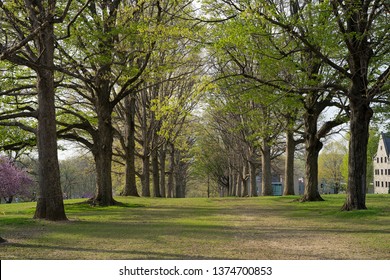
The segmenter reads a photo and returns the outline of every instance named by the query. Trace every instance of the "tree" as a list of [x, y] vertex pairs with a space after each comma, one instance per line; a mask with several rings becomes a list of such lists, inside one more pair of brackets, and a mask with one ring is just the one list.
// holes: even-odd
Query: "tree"
[[[303, 200], [320, 199], [317, 190], [316, 173], [318, 169], [314, 161], [322, 147], [321, 137], [329, 128], [343, 119], [337, 118], [317, 131], [316, 122], [323, 106], [327, 107], [331, 105], [343, 107], [348, 103], [348, 116], [350, 120], [349, 169], [348, 189], [344, 210], [365, 209], [366, 180], [360, 179], [367, 174], [366, 160], [369, 123], [373, 115], [372, 104], [387, 98], [390, 68], [388, 64], [390, 48], [389, 39], [388, 5], [385, 0], [319, 1], [276, 1], [239, 1], [221, 1], [229, 7], [222, 12], [228, 19], [238, 17], [243, 12], [248, 19], [252, 14], [258, 23], [257, 28], [266, 25], [268, 30], [258, 36], [266, 35], [270, 38], [285, 38], [282, 44], [275, 42], [274, 49], [279, 52], [279, 59], [287, 58], [295, 63], [297, 76], [302, 78], [301, 72], [305, 75], [304, 80], [294, 78], [290, 93], [294, 91], [308, 99], [305, 121], [310, 132], [306, 136], [306, 146], [309, 160], [306, 190]], [[316, 103], [320, 98], [322, 103]], [[212, 6], [219, 8], [223, 5]]]
[[319, 161], [319, 175], [320, 181], [324, 182], [330, 185], [334, 188], [336, 194], [340, 189], [343, 177], [342, 174], [342, 166], [344, 157], [347, 153], [347, 149], [342, 142], [332, 142], [325, 146], [324, 151], [320, 154]]
[[[170, 69], [165, 60], [159, 66], [159, 54], [172, 48], [174, 40], [167, 43], [167, 38], [178, 32], [172, 25], [178, 11], [185, 10], [189, 3], [163, 1], [92, 1], [85, 12], [75, 24], [72, 37], [61, 47], [61, 53], [67, 60], [60, 70], [68, 77], [61, 85], [66, 92], [60, 100], [63, 117], [59, 123], [62, 127], [61, 134], [65, 138], [80, 142], [93, 152], [97, 171], [97, 193], [94, 199], [99, 205], [108, 205], [115, 204], [112, 194], [112, 181], [111, 174], [113, 154], [113, 136], [127, 130], [127, 135], [120, 140], [125, 151], [124, 155], [127, 167], [127, 186], [124, 194], [138, 195], [135, 189], [135, 169], [133, 163], [136, 155], [134, 149], [136, 142], [142, 143], [145, 151], [143, 152], [145, 171], [142, 177], [144, 184], [145, 195], [148, 195], [149, 162], [152, 139], [151, 135], [155, 135], [155, 130], [148, 130], [151, 112], [149, 103], [159, 94], [163, 70]], [[144, 139], [137, 139], [134, 130], [138, 124], [143, 127]], [[126, 120], [114, 129], [113, 118], [117, 113]], [[129, 112], [118, 113], [121, 108]], [[141, 118], [136, 114], [146, 116]], [[157, 123], [153, 121], [152, 128]], [[75, 105], [69, 107], [70, 102]]]
[[[217, 30], [217, 46], [223, 46], [232, 60], [224, 63], [226, 69], [233, 63], [238, 68], [235, 73], [222, 70], [222, 75], [235, 76], [252, 82], [252, 88], [256, 87], [260, 89], [258, 100], [277, 100], [277, 107], [284, 106], [278, 115], [292, 113], [298, 110], [302, 110], [305, 131], [306, 167], [305, 193], [301, 200], [323, 200], [318, 192], [318, 154], [322, 147], [321, 139], [329, 133], [331, 129], [346, 120], [337, 115], [334, 120], [323, 123], [319, 129], [318, 125], [320, 116], [328, 106], [340, 105], [335, 99], [335, 91], [322, 85], [333, 80], [332, 74], [323, 62], [316, 59], [312, 50], [307, 48], [299, 41], [289, 34], [288, 26], [300, 25], [295, 31], [305, 37], [312, 36], [309, 26], [295, 20], [303, 9], [288, 9], [284, 3], [276, 4], [272, 2], [268, 5], [262, 2], [253, 5], [248, 1], [222, 1], [221, 5], [215, 6], [214, 2], [209, 4], [214, 15], [219, 19], [221, 14], [226, 16], [226, 20], [214, 20], [222, 22], [222, 26], [234, 26], [226, 33], [230, 36], [222, 36]], [[304, 11], [306, 17], [316, 18], [316, 33], [328, 23], [323, 15], [319, 15], [309, 9]], [[266, 94], [264, 88], [273, 89], [273, 94]], [[321, 49], [321, 43], [314, 42], [317, 48]], [[229, 25], [226, 21], [233, 21]], [[261, 148], [262, 152], [268, 149]], [[237, 85], [244, 88], [241, 83]], [[263, 139], [268, 139], [265, 134]], [[261, 133], [259, 128], [257, 133]], [[288, 144], [293, 144], [291, 140]], [[293, 164], [290, 159], [289, 164]]]
[[369, 136], [369, 127], [373, 112], [371, 105], [376, 99], [386, 94], [385, 86], [388, 82], [390, 71], [389, 61], [390, 45], [389, 25], [386, 1], [378, 0], [379, 1], [370, 0], [342, 2], [331, 0], [333, 14], [338, 25], [338, 32], [342, 38], [347, 58], [346, 63], [342, 65], [336, 65], [321, 53], [319, 57], [338, 71], [339, 75], [349, 80], [350, 82], [346, 95], [349, 101], [350, 127], [349, 157], [348, 162], [349, 167], [347, 197], [343, 210], [366, 209], [365, 201], [367, 188], [366, 184], [367, 168], [367, 147]]
[[[136, 174], [141, 178], [142, 190], [142, 196], [166, 197], [166, 173], [173, 176], [173, 172], [166, 172], [166, 163], [167, 153], [173, 145], [178, 148], [176, 141], [183, 128], [183, 124], [197, 102], [197, 95], [196, 86], [203, 71], [198, 44], [191, 39], [198, 28], [193, 28], [190, 21], [181, 19], [182, 14], [193, 14], [193, 8], [189, 3], [179, 1], [170, 6], [168, 2], [161, 2], [164, 11], [162, 15], [164, 24], [161, 28], [162, 36], [156, 43], [147, 70], [143, 76], [143, 82], [140, 86], [138, 91], [128, 96], [127, 100], [119, 104], [116, 111], [119, 117], [117, 124], [117, 136], [125, 153], [116, 150], [126, 163], [126, 184], [123, 194], [135, 193], [134, 188]], [[135, 160], [136, 156], [142, 160], [142, 172], [135, 172]], [[150, 192], [150, 173], [152, 180], [153, 192]], [[172, 167], [176, 165], [171, 161]]]
[[294, 173], [295, 157], [296, 147], [300, 144], [304, 142], [302, 135], [300, 135], [300, 139], [295, 139], [294, 136], [296, 134], [301, 134], [303, 133], [297, 133], [302, 126], [302, 121], [301, 123], [299, 112], [303, 113], [302, 112], [303, 110], [298, 109], [294, 112], [288, 112], [284, 114], [284, 116], [287, 122], [286, 131], [286, 141], [285, 164], [285, 174], [284, 178], [285, 178], [284, 186], [283, 195], [295, 195], [294, 184]]
[[[373, 168], [373, 159], [377, 151], [380, 136], [380, 132], [378, 128], [374, 127], [371, 127], [369, 132], [369, 136], [367, 148], [367, 168], [366, 185], [369, 186], [374, 183], [373, 182], [374, 171]], [[348, 185], [348, 169], [349, 171], [348, 164], [349, 152], [347, 152], [344, 156], [342, 165], [341, 170], [342, 175], [344, 179], [347, 183]], [[349, 142], [350, 136], [348, 133], [346, 137]]]
[[0, 197], [3, 197], [7, 203], [12, 203], [13, 197], [18, 196], [28, 195], [28, 189], [32, 184], [32, 180], [25, 171], [17, 167], [7, 158], [1, 155], [0, 160]]
[[95, 167], [92, 156], [88, 155], [84, 155], [82, 156], [78, 156], [65, 159], [60, 161], [61, 181], [64, 193], [64, 197], [71, 199], [72, 198], [92, 198], [96, 189], [96, 174]]
[[[386, 86], [390, 73], [390, 67], [388, 63], [390, 48], [388, 31], [389, 26], [386, 0], [361, 0], [344, 1], [332, 0], [330, 1], [290, 1], [287, 7], [283, 1], [262, 2], [252, 10], [262, 19], [268, 23], [285, 32], [303, 48], [303, 52], [311, 57], [311, 63], [307, 66], [323, 65], [334, 80], [326, 80], [320, 83], [321, 88], [337, 92], [342, 98], [340, 104], [348, 100], [348, 112], [350, 121], [349, 168], [347, 197], [343, 210], [365, 209], [367, 163], [366, 163], [369, 126], [373, 113], [371, 106], [373, 102], [386, 95]], [[321, 77], [317, 71], [311, 72], [315, 81]]]
[[37, 100], [35, 86], [31, 81], [37, 78], [31, 69], [14, 65], [7, 61], [0, 61], [0, 76], [1, 80], [0, 99], [0, 150], [15, 153], [12, 157], [16, 158], [22, 154], [36, 147], [36, 136], [37, 120], [34, 114], [37, 109]]
[[[114, 130], [112, 122], [112, 117], [115, 107], [129, 95], [137, 91], [143, 81], [142, 76], [147, 67], [154, 48], [157, 34], [156, 29], [160, 23], [162, 10], [159, 1], [136, 1], [132, 2], [100, 0], [91, 2], [85, 12], [74, 25], [73, 34], [64, 44], [61, 48], [61, 54], [67, 61], [59, 70], [69, 78], [60, 85], [67, 91], [62, 100], [61, 112], [65, 118], [59, 123], [62, 127], [60, 132], [63, 138], [80, 142], [91, 151], [95, 160], [97, 175], [97, 183], [96, 194], [92, 202], [102, 206], [108, 206], [116, 203], [113, 197], [112, 179], [111, 174], [112, 170], [113, 144]], [[68, 106], [71, 101], [75, 106]]]
[[67, 16], [72, 1], [59, 4], [54, 0], [20, 1], [0, 1], [1, 25], [0, 60], [6, 60], [15, 65], [29, 68], [36, 73], [36, 87], [38, 99], [38, 107], [36, 111], [30, 112], [30, 116], [38, 118], [37, 139], [37, 144], [40, 164], [39, 177], [40, 192], [34, 217], [52, 220], [66, 220], [62, 196], [57, 150], [57, 144], [55, 106], [54, 56], [58, 37], [56, 33]]
[[[228, 167], [229, 169], [229, 153], [227, 152], [229, 149], [222, 140], [219, 133], [213, 129], [210, 125], [207, 124], [207, 119], [212, 117], [208, 114], [204, 113], [202, 120], [199, 120], [199, 123], [195, 130], [196, 140], [192, 148], [191, 152], [194, 158], [193, 171], [197, 176], [202, 177], [208, 181], [208, 196], [211, 193], [217, 193], [222, 194], [221, 190], [226, 190], [229, 186]], [[216, 189], [210, 189], [210, 179], [216, 183]]]

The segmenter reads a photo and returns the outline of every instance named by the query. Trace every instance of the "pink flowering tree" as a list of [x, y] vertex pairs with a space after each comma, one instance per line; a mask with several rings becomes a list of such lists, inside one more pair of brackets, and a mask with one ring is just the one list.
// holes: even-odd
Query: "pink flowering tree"
[[11, 203], [14, 196], [23, 196], [28, 195], [28, 191], [30, 186], [32, 185], [32, 181], [27, 172], [15, 166], [8, 158], [0, 156], [0, 197], [3, 197], [7, 203]]

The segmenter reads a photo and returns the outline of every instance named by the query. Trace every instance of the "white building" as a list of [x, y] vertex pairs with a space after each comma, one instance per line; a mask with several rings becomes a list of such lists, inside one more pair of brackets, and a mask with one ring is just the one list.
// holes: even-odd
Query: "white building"
[[382, 133], [379, 141], [377, 153], [374, 157], [374, 164], [373, 162], [374, 170], [374, 193], [381, 194], [386, 194], [390, 193], [390, 134], [384, 134]]

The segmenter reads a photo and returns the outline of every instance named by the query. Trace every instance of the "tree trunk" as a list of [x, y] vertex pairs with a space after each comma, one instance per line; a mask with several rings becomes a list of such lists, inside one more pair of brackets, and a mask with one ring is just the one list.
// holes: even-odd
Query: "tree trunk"
[[305, 156], [305, 185], [304, 194], [301, 200], [302, 202], [307, 201], [323, 201], [323, 200], [318, 191], [318, 159], [319, 153], [323, 145], [320, 140], [317, 136], [317, 128], [318, 114], [312, 110], [308, 110], [305, 114], [304, 118], [305, 126], [305, 147], [306, 151]]
[[250, 170], [250, 186], [251, 196], [255, 197], [258, 196], [257, 190], [256, 177], [257, 174], [256, 173], [257, 168], [256, 167], [256, 163], [251, 161], [249, 162]]
[[176, 163], [175, 182], [176, 198], [183, 198], [185, 197], [186, 189], [186, 165], [181, 159], [181, 154], [178, 150], [175, 154], [177, 158], [176, 159]]
[[174, 183], [175, 164], [175, 154], [174, 147], [171, 143], [170, 158], [170, 160], [168, 178], [168, 192], [167, 196], [168, 198], [172, 198], [173, 197]]
[[[96, 166], [97, 178], [97, 191], [95, 197], [91, 200], [95, 203], [101, 206], [108, 206], [113, 205], [117, 202], [113, 199], [112, 190], [112, 153], [113, 133], [110, 104], [107, 98], [100, 96], [98, 107], [98, 129], [95, 135], [93, 152]], [[102, 92], [103, 95], [108, 93]]]
[[152, 170], [153, 188], [153, 193], [154, 197], [161, 197], [160, 188], [159, 168], [158, 157], [158, 148], [156, 147], [154, 147], [152, 152], [151, 154], [152, 166]]
[[233, 172], [232, 187], [232, 191], [231, 196], [237, 196], [237, 182], [239, 181], [239, 177], [238, 173], [234, 170]]
[[373, 112], [368, 103], [363, 99], [350, 99], [350, 107], [351, 111], [350, 122], [350, 133], [348, 167], [348, 184], [346, 201], [342, 208], [344, 210], [362, 210], [366, 209], [366, 194], [367, 188], [366, 184], [367, 164], [367, 148], [369, 133], [369, 125]]
[[113, 200], [112, 191], [111, 168], [111, 153], [105, 150], [104, 151], [100, 151], [94, 155], [95, 162], [96, 166], [96, 171], [97, 179], [96, 177], [97, 190], [95, 196], [91, 201], [96, 204], [100, 206], [108, 206], [116, 204], [114, 198]]
[[228, 175], [229, 181], [227, 192], [227, 196], [232, 196], [233, 186], [234, 179], [232, 167], [229, 165], [228, 171]]
[[64, 209], [63, 198], [60, 180], [60, 173], [58, 160], [55, 103], [54, 72], [52, 69], [54, 68], [54, 29], [53, 24], [49, 24], [46, 28], [42, 29], [39, 35], [39, 39], [36, 40], [40, 54], [39, 63], [51, 68], [51, 69], [39, 69], [37, 72], [38, 112], [37, 144], [39, 160], [39, 193], [34, 218], [52, 220], [52, 221], [61, 220], [67, 220]]
[[271, 149], [269, 145], [266, 140], [263, 141], [262, 150], [262, 195], [265, 196], [272, 196], [273, 194], [272, 182], [271, 161]]
[[238, 173], [237, 186], [237, 191], [236, 195], [239, 197], [240, 197], [244, 196], [242, 194], [242, 186], [244, 179], [243, 181], [243, 177], [242, 172], [240, 172]]
[[150, 197], [150, 160], [149, 149], [145, 148], [147, 149], [144, 149], [144, 156], [142, 157], [143, 169], [142, 168], [143, 171], [141, 180], [142, 182], [142, 196], [145, 197]]
[[285, 172], [285, 184], [284, 188], [283, 195], [293, 195], [295, 194], [294, 189], [294, 164], [295, 144], [294, 135], [293, 131], [289, 130], [287, 130], [286, 139], [287, 139], [286, 144], [286, 151]]
[[148, 124], [149, 116], [148, 118], [149, 107], [148, 94], [147, 90], [143, 90], [141, 98], [141, 106], [140, 111], [141, 109], [140, 118], [141, 116], [140, 122], [142, 137], [143, 154], [142, 157], [142, 174], [141, 178], [142, 190], [142, 196], [147, 197], [151, 197], [150, 188], [150, 147], [151, 133], [151, 129]]
[[368, 78], [370, 61], [375, 52], [372, 48], [372, 43], [369, 38], [370, 29], [369, 14], [363, 5], [355, 8], [355, 4], [350, 4], [354, 8], [347, 19], [347, 30], [350, 37], [350, 53], [348, 62], [351, 75], [352, 73], [351, 86], [349, 93], [350, 125], [349, 158], [348, 159], [348, 184], [346, 201], [342, 208], [344, 210], [362, 210], [366, 209], [366, 194], [367, 188], [366, 184], [367, 170], [367, 147], [369, 135], [369, 127], [370, 121], [373, 115], [373, 111], [370, 107], [370, 100], [368, 86], [370, 82]]
[[134, 96], [128, 95], [125, 100], [125, 106], [126, 114], [125, 112], [126, 124], [126, 148], [125, 152], [126, 160], [126, 172], [125, 185], [123, 193], [124, 196], [134, 196], [139, 197], [136, 185], [135, 155], [135, 108], [136, 100]]
[[161, 195], [162, 197], [166, 197], [166, 189], [165, 178], [166, 166], [165, 162], [166, 158], [166, 151], [164, 145], [162, 145], [160, 149], [160, 187]]
[[245, 197], [249, 196], [248, 195], [248, 191], [247, 180], [246, 181], [247, 177], [247, 171], [249, 163], [247, 162], [245, 162], [243, 166], [243, 174], [242, 178], [243, 188], [242, 196]]

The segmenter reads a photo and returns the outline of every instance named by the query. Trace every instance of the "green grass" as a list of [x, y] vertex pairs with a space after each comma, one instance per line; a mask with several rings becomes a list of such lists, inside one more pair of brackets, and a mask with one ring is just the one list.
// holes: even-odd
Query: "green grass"
[[299, 203], [294, 201], [295, 197], [223, 198], [154, 199], [150, 198], [116, 198], [124, 204], [120, 206], [104, 207], [94, 207], [81, 203], [83, 200], [67, 200], [65, 206], [69, 222], [54, 222], [32, 219], [35, 208], [35, 203], [0, 204], [0, 236], [9, 241], [0, 245], [0, 259], [390, 259], [390, 195], [367, 195], [367, 211], [340, 212], [344, 199], [343, 195], [323, 196], [327, 201]]

